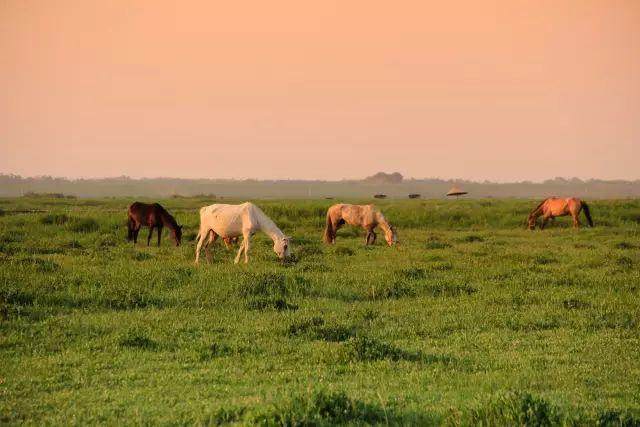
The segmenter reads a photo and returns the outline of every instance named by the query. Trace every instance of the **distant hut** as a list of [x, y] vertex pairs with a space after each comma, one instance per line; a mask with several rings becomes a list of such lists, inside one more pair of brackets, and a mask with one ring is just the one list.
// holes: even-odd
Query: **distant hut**
[[384, 199], [388, 196], [385, 194], [375, 194], [373, 197], [377, 199]]
[[446, 194], [446, 196], [450, 197], [451, 196], [456, 196], [456, 198], [462, 195], [468, 194], [468, 192], [464, 191], [459, 187], [456, 185], [454, 185]]
[[408, 197], [411, 199], [417, 199], [421, 197], [421, 195], [416, 193], [413, 193], [408, 195]]

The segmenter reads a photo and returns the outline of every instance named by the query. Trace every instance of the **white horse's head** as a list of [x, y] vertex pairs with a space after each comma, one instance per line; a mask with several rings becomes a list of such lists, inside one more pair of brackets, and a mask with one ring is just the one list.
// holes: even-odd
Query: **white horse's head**
[[392, 226], [390, 224], [388, 228], [385, 232], [385, 239], [388, 245], [392, 246], [398, 242], [397, 234], [395, 228]]
[[284, 235], [283, 237], [275, 239], [273, 249], [280, 259], [284, 259], [290, 256], [290, 238]]

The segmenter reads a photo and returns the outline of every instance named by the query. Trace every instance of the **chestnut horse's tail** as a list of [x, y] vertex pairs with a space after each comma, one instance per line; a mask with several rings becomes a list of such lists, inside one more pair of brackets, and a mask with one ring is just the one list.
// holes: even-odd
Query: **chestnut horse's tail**
[[326, 217], [326, 225], [323, 237], [325, 243], [330, 244], [332, 243], [335, 235], [335, 231], [333, 228], [332, 220], [331, 219], [330, 213], [328, 210]]
[[583, 210], [589, 226], [592, 227], [594, 226], [592, 218], [590, 213], [590, 209], [587, 203], [583, 201], [581, 202], [582, 208]]

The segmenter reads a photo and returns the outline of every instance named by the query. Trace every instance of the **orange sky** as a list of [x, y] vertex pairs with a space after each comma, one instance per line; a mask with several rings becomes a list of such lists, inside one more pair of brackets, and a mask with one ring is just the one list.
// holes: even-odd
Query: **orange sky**
[[34, 0], [0, 0], [0, 172], [74, 177], [147, 176], [246, 178], [357, 178], [379, 171], [398, 171], [408, 176], [499, 180], [539, 180], [557, 176], [640, 179], [640, 0], [533, 0], [418, 2], [294, 1]]

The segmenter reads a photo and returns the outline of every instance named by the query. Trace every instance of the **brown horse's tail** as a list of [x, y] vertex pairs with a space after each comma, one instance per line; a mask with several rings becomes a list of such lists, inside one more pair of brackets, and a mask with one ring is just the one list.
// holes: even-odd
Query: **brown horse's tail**
[[330, 244], [332, 243], [335, 235], [335, 231], [333, 228], [331, 217], [329, 212], [327, 212], [326, 219], [326, 225], [323, 237], [325, 243]]
[[590, 209], [587, 203], [583, 201], [582, 202], [582, 208], [583, 210], [589, 226], [593, 228], [594, 224], [590, 213]]

